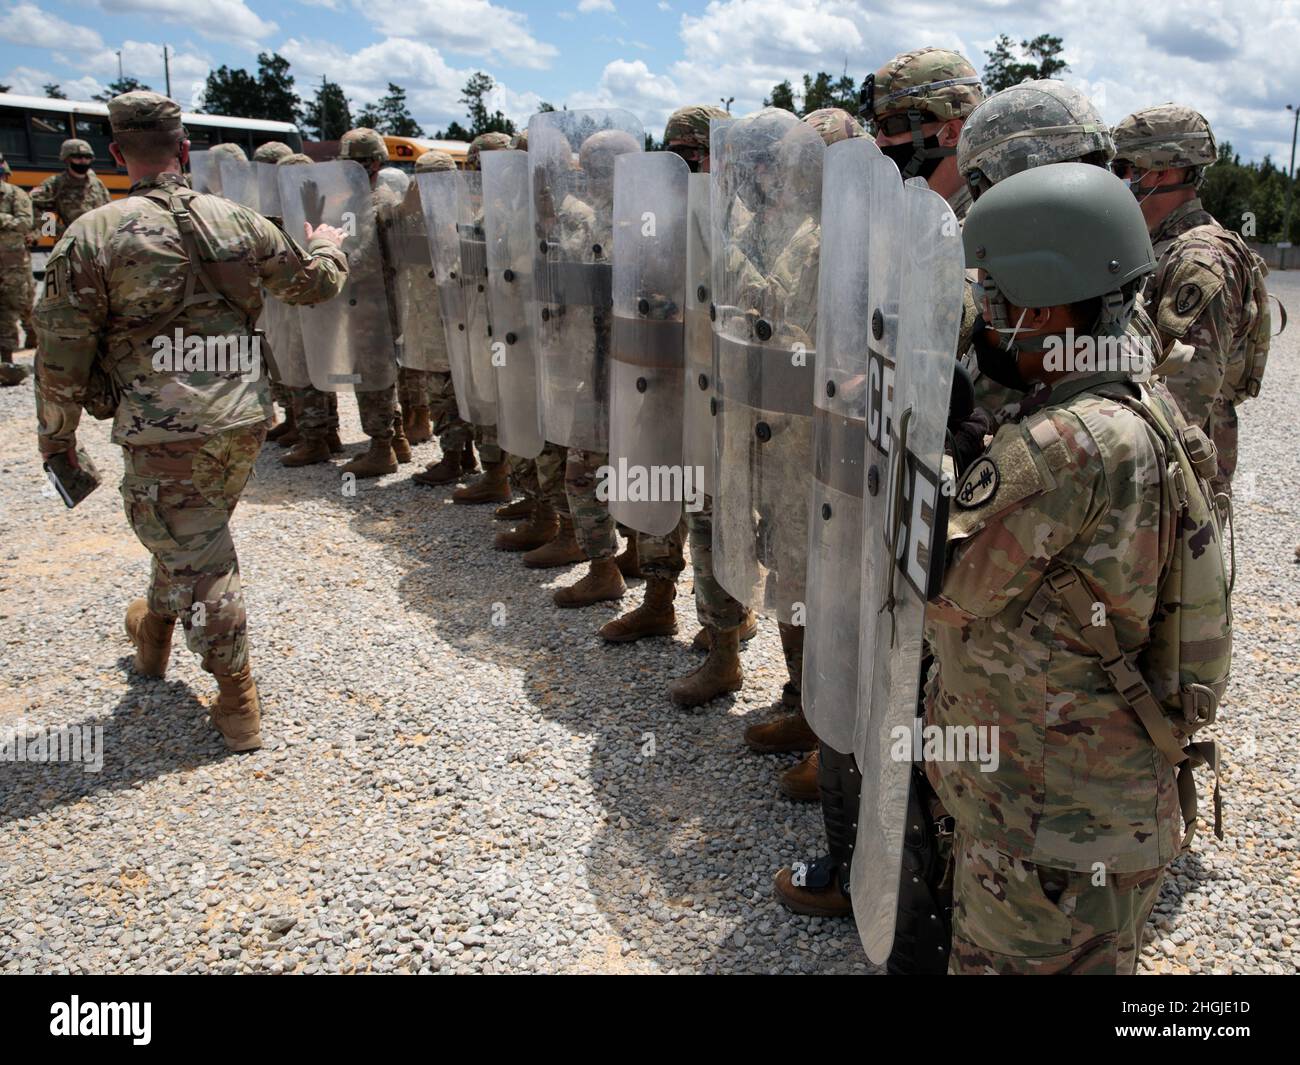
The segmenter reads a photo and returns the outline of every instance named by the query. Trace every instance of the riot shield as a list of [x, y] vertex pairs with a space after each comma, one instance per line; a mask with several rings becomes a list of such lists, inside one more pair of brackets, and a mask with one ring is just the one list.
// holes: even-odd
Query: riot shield
[[711, 303], [711, 242], [710, 173], [695, 173], [688, 176], [687, 236], [686, 241], [685, 361], [683, 427], [683, 463], [695, 471], [699, 491], [712, 494], [714, 481], [714, 420], [712, 411], [713, 331], [709, 313]]
[[284, 303], [270, 293], [263, 291], [263, 311], [259, 324], [269, 343], [271, 358], [275, 368], [275, 376], [278, 381], [291, 388], [304, 388], [311, 384], [306, 358], [299, 308]]
[[[812, 493], [808, 523], [807, 612], [802, 691], [805, 716], [820, 740], [842, 754], [852, 751], [856, 718], [861, 556], [868, 351], [871, 344], [870, 317], [862, 311], [873, 302], [896, 306], [897, 204], [903, 190], [896, 166], [867, 137], [841, 141], [826, 151], [823, 181], [823, 217], [814, 402]], [[893, 288], [893, 298], [878, 297], [877, 290]]]
[[485, 427], [496, 423], [496, 385], [487, 312], [486, 250], [482, 227], [481, 174], [475, 172], [445, 171], [419, 174], [416, 178], [425, 219], [447, 341], [449, 361], [461, 419]]
[[[271, 218], [281, 218], [282, 214], [276, 163], [254, 162], [257, 177], [259, 205], [262, 215]], [[302, 233], [292, 236], [301, 243]]]
[[608, 449], [609, 411], [609, 357], [612, 323], [612, 274], [611, 261], [614, 165], [616, 155], [643, 151], [644, 135], [639, 121], [627, 111], [596, 109], [540, 113], [531, 118], [528, 131], [532, 231], [535, 239], [534, 278], [541, 396], [545, 439], [553, 443], [600, 452]]
[[616, 160], [613, 239], [613, 326], [611, 342], [609, 462], [619, 470], [618, 491], [610, 493], [609, 510], [615, 519], [640, 532], [662, 536], [672, 531], [680, 521], [688, 487], [682, 460], [684, 388], [684, 325], [688, 167], [681, 157], [670, 152], [631, 153]]
[[256, 170], [260, 164], [244, 159], [235, 158], [224, 152], [218, 159], [219, 186], [224, 197], [263, 215], [260, 203], [260, 187]]
[[714, 302], [716, 341], [714, 356], [716, 477], [713, 512], [713, 560], [716, 580], [734, 597], [788, 624], [804, 625], [809, 480], [812, 473], [812, 426], [823, 143], [816, 131], [787, 112], [771, 109], [712, 129]]
[[[923, 629], [926, 603], [941, 581], [947, 505], [951, 490], [941, 473], [947, 418], [956, 358], [964, 279], [960, 226], [947, 203], [918, 180], [886, 193], [883, 180], [872, 183], [872, 223], [889, 218], [898, 227], [897, 252], [886, 265], [877, 262], [878, 231], [872, 233], [870, 300], [862, 306], [870, 329], [867, 399], [858, 693], [854, 748], [862, 779], [857, 841], [850, 878], [854, 913], [864, 948], [874, 963], [884, 963], [892, 948], [912, 761], [912, 740], [922, 683]], [[879, 267], [897, 275], [897, 288], [874, 285]], [[906, 756], [897, 757], [903, 739]]]
[[530, 318], [533, 300], [532, 255], [533, 242], [529, 230], [528, 159], [524, 151], [502, 150], [483, 153], [481, 159], [490, 317], [493, 325], [497, 394], [497, 439], [504, 451], [521, 458], [533, 458], [541, 452], [544, 443], [538, 394], [535, 333]]
[[277, 168], [285, 230], [289, 233], [304, 233], [304, 223], [334, 225], [348, 232], [343, 248], [348, 257], [349, 274], [341, 295], [320, 304], [298, 307], [311, 384], [322, 391], [377, 391], [393, 385], [397, 373], [379, 236], [368, 178], [361, 165], [349, 159], [329, 162]]
[[219, 195], [223, 195], [218, 161], [221, 153], [215, 156], [209, 150], [191, 151], [189, 155], [191, 186], [197, 192]]
[[383, 209], [382, 231], [386, 255], [390, 265], [397, 327], [396, 345], [397, 359], [400, 366], [419, 371], [447, 370], [446, 347], [438, 301], [426, 221], [420, 202], [419, 188], [412, 182], [397, 202]]

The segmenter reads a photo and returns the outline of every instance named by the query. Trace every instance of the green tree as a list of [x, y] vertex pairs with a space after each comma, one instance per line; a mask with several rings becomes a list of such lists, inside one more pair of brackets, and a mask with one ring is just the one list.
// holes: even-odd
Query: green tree
[[62, 92], [60, 85], [56, 83], [50, 83], [43, 86], [43, 90], [47, 98], [56, 99], [67, 99], [66, 94]]
[[489, 112], [486, 98], [496, 86], [494, 80], [487, 74], [481, 71], [473, 74], [462, 90], [461, 102], [466, 105], [470, 124], [471, 138], [489, 132], [502, 132], [513, 135], [516, 131], [515, 124], [500, 111]]
[[312, 100], [307, 101], [303, 110], [303, 125], [317, 140], [326, 141], [339, 139], [349, 129], [354, 126], [348, 101], [340, 85], [322, 76], [321, 84]]
[[1018, 47], [1006, 34], [1002, 34], [988, 54], [982, 79], [986, 92], [992, 93], [1017, 84], [1027, 79], [1039, 80], [1051, 78], [1069, 69], [1068, 64], [1059, 57], [1064, 45], [1061, 37], [1042, 33], [1031, 40], [1022, 40]]
[[442, 139], [468, 142], [472, 140], [473, 136], [470, 131], [457, 122], [453, 120], [445, 130], [439, 131], [435, 133], [435, 139]]
[[243, 69], [222, 66], [208, 75], [205, 85], [201, 110], [207, 113], [277, 121], [296, 122], [300, 117], [300, 101], [294, 89], [294, 80], [289, 71], [289, 62], [275, 53], [259, 53], [256, 77]]
[[247, 116], [275, 121], [296, 122], [300, 119], [301, 101], [294, 89], [295, 81], [291, 74], [289, 61], [275, 53], [260, 53], [258, 57], [258, 81], [261, 97], [259, 114]]
[[773, 87], [770, 98], [764, 98], [763, 107], [773, 107], [795, 112], [793, 88], [788, 79]]
[[388, 82], [388, 93], [379, 101], [378, 108], [381, 124], [378, 128], [383, 132], [392, 136], [415, 137], [424, 137], [424, 131], [408, 109], [405, 89]]
[[115, 96], [123, 93], [135, 91], [150, 91], [150, 87], [134, 78], [126, 76], [110, 82], [105, 90], [92, 97], [95, 101], [108, 102]]

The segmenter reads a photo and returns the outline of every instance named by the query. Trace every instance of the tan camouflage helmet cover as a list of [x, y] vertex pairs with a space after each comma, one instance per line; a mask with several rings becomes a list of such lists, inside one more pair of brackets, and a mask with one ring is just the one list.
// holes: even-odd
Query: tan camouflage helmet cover
[[716, 119], [726, 119], [730, 117], [726, 111], [718, 107], [702, 104], [683, 106], [673, 112], [666, 124], [663, 141], [665, 145], [678, 144], [696, 148], [707, 153], [710, 145], [710, 121]]
[[438, 150], [428, 150], [421, 154], [417, 159], [414, 166], [414, 173], [438, 172], [455, 170], [455, 162], [452, 156], [445, 152]]
[[288, 145], [278, 141], [268, 141], [258, 146], [253, 155], [253, 160], [257, 162], [276, 163], [281, 159], [293, 153], [293, 149]]
[[247, 161], [247, 157], [245, 151], [239, 145], [227, 142], [215, 145], [209, 150], [213, 156], [224, 155], [242, 161]]
[[963, 124], [957, 150], [957, 166], [963, 176], [982, 190], [1022, 170], [1053, 163], [1083, 161], [1107, 166], [1116, 152], [1109, 128], [1085, 93], [1056, 80], [1035, 80], [1022, 83], [997, 92], [978, 105]]
[[80, 139], [67, 139], [61, 143], [59, 155], [60, 161], [65, 161], [73, 156], [86, 156], [93, 157], [94, 153], [92, 148], [87, 141]]
[[111, 128], [115, 134], [125, 132], [178, 130], [183, 128], [181, 107], [174, 100], [150, 91], [140, 90], [117, 95], [110, 100], [107, 106]]
[[314, 163], [313, 159], [301, 152], [296, 152], [283, 157], [276, 162], [276, 166], [310, 165]]
[[805, 115], [803, 121], [818, 131], [827, 147], [840, 141], [865, 136], [865, 131], [861, 124], [845, 110], [838, 108], [823, 108]]
[[641, 146], [635, 137], [623, 130], [607, 129], [593, 134], [585, 139], [579, 148], [579, 165], [582, 170], [600, 180], [612, 182], [615, 156], [640, 150]]
[[525, 127], [512, 136], [510, 145], [511, 149], [526, 151], [528, 150], [528, 132], [526, 127]]
[[488, 132], [475, 137], [468, 150], [465, 169], [471, 171], [476, 171], [480, 169], [479, 157], [482, 151], [506, 150], [511, 147], [511, 136], [503, 132]]
[[1191, 108], [1170, 103], [1144, 109], [1127, 116], [1113, 129], [1116, 157], [1143, 170], [1162, 170], [1192, 167], [1203, 168], [1217, 161], [1217, 146], [1209, 123], [1202, 114]]
[[362, 163], [385, 162], [389, 161], [389, 154], [383, 138], [376, 130], [366, 127], [359, 127], [347, 131], [340, 140], [339, 158], [355, 160]]
[[870, 118], [876, 122], [890, 115], [916, 110], [931, 120], [945, 121], [968, 116], [983, 99], [979, 76], [969, 61], [958, 53], [933, 46], [899, 54], [878, 70], [869, 80], [865, 102], [870, 108]]

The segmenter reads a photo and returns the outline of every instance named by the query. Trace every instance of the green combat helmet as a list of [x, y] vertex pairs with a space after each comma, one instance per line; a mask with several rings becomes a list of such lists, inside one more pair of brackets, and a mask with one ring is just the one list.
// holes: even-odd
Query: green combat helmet
[[481, 152], [488, 151], [509, 149], [511, 145], [511, 135], [501, 132], [488, 132], [474, 138], [467, 153], [465, 169], [469, 171], [477, 171], [481, 169], [479, 159]]
[[1070, 161], [1038, 167], [1015, 174], [983, 193], [968, 215], [962, 232], [967, 267], [984, 271], [983, 289], [996, 329], [1003, 332], [1015, 326], [1008, 321], [1008, 303], [1027, 309], [1058, 307], [1100, 298], [1103, 306], [1093, 334], [1117, 336], [1123, 333], [1132, 312], [1138, 282], [1155, 269], [1155, 257], [1141, 209], [1122, 181], [1103, 168]]
[[339, 159], [350, 159], [363, 164], [389, 161], [389, 154], [382, 136], [376, 130], [366, 127], [359, 127], [347, 131], [340, 140]]
[[87, 141], [80, 139], [67, 139], [61, 143], [59, 155], [60, 161], [65, 161], [74, 156], [94, 156], [94, 151]]
[[900, 54], [865, 80], [861, 91], [859, 115], [870, 134], [894, 135], [910, 131], [912, 154], [901, 168], [903, 177], [927, 176], [925, 164], [954, 154], [955, 149], [927, 143], [921, 128], [925, 122], [944, 122], [967, 117], [983, 99], [979, 76], [970, 62], [957, 52], [931, 47]]
[[1064, 162], [1084, 162], [1107, 168], [1116, 151], [1109, 129], [1085, 94], [1056, 80], [1027, 81], [998, 92], [978, 105], [963, 124], [957, 149], [957, 165], [974, 198], [1011, 175], [1038, 166]]
[[276, 141], [269, 141], [259, 146], [255, 151], [253, 157], [254, 161], [274, 164], [283, 158], [293, 153], [292, 148], [282, 142]]
[[448, 153], [438, 150], [428, 150], [420, 155], [415, 162], [414, 173], [439, 172], [455, 170], [455, 160]]
[[817, 110], [805, 115], [803, 121], [818, 131], [827, 147], [840, 141], [865, 136], [865, 131], [860, 123], [845, 110], [831, 107]]
[[1197, 187], [1201, 182], [1205, 168], [1217, 161], [1217, 147], [1211, 128], [1203, 115], [1191, 108], [1173, 104], [1164, 104], [1136, 112], [1123, 119], [1113, 130], [1116, 153], [1115, 164], [1130, 164], [1140, 171], [1157, 171], [1190, 167], [1194, 172], [1189, 181], [1174, 185], [1160, 186], [1154, 192], [1165, 192]]

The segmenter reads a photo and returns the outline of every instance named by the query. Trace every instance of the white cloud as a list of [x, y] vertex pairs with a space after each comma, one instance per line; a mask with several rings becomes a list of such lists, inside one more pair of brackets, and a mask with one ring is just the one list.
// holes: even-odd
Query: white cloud
[[49, 84], [57, 84], [66, 97], [73, 100], [88, 100], [103, 90], [103, 86], [93, 78], [86, 76], [72, 80], [64, 80], [49, 72], [25, 66], [18, 66], [5, 73], [0, 80], [11, 86], [11, 90], [17, 94], [41, 97], [45, 96], [44, 85]]
[[49, 48], [64, 48], [76, 50], [95, 50], [104, 46], [101, 37], [95, 30], [70, 23], [52, 14], [44, 12], [36, 4], [21, 2], [0, 15], [0, 37], [26, 47]]
[[598, 11], [602, 11], [613, 13], [617, 10], [612, 0], [579, 0], [577, 10], [581, 13], [590, 13]]
[[253, 50], [278, 28], [275, 22], [264, 20], [250, 9], [244, 0], [141, 0], [98, 0], [99, 6], [109, 14], [135, 14], [154, 17], [195, 30], [206, 37], [230, 42]]
[[559, 54], [558, 49], [534, 37], [523, 14], [490, 3], [486, 0], [357, 0], [356, 8], [383, 33], [391, 37], [436, 41], [439, 47], [451, 52], [477, 56], [492, 56], [516, 66], [540, 69], [548, 67]]

